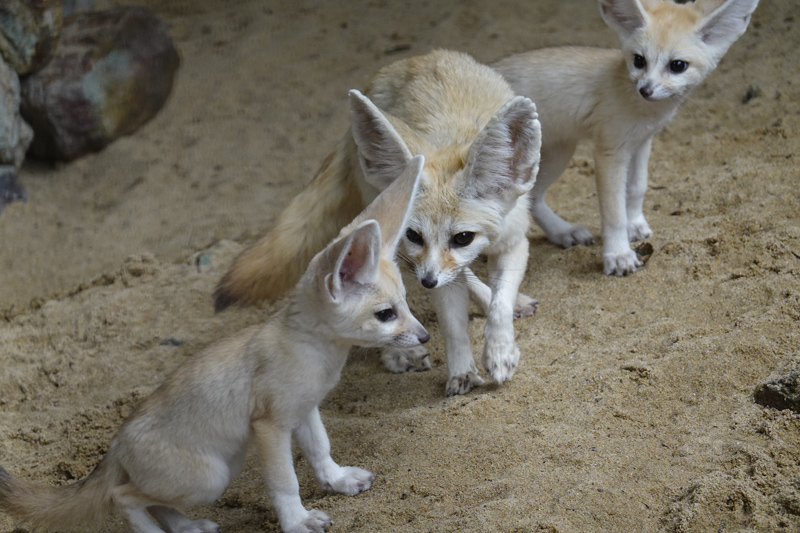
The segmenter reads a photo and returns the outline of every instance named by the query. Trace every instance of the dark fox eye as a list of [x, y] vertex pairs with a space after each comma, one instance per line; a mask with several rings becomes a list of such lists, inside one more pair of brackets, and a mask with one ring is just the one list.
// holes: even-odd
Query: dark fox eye
[[411, 229], [407, 229], [406, 236], [409, 241], [417, 245], [422, 246], [424, 242], [422, 236], [418, 233]]
[[633, 64], [635, 68], [640, 69], [641, 69], [645, 68], [646, 64], [646, 60], [644, 56], [637, 54], [635, 54]]
[[670, 71], [674, 73], [681, 73], [685, 71], [688, 67], [688, 62], [681, 60], [672, 60], [669, 66]]
[[474, 232], [462, 232], [454, 235], [451, 239], [451, 246], [456, 247], [463, 247], [471, 244], [475, 236]]
[[396, 314], [392, 308], [388, 308], [382, 310], [375, 313], [375, 317], [382, 322], [387, 322], [396, 318]]

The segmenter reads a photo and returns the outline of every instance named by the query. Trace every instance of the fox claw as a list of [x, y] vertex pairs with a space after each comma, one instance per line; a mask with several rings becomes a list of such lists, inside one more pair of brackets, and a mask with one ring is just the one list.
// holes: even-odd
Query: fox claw
[[491, 343], [487, 342], [482, 360], [485, 369], [498, 384], [501, 384], [512, 377], [518, 364], [520, 357], [520, 351], [518, 345], [512, 341], [510, 346], [499, 343]]
[[642, 264], [636, 255], [634, 251], [630, 249], [620, 254], [604, 254], [603, 258], [604, 266], [604, 273], [607, 275], [623, 276], [634, 273]]
[[653, 232], [644, 218], [643, 216], [640, 220], [629, 222], [628, 227], [628, 235], [630, 242], [634, 242], [652, 237]]
[[220, 533], [220, 526], [211, 520], [203, 519], [193, 521], [188, 529], [184, 529], [178, 530], [182, 533]]
[[340, 471], [341, 475], [336, 479], [325, 484], [324, 488], [330, 491], [347, 495], [352, 496], [369, 489], [374, 481], [375, 477], [373, 473], [360, 468], [347, 466], [348, 467], [341, 467]]
[[538, 310], [538, 300], [521, 293], [518, 293], [515, 304], [514, 311], [514, 319], [517, 319], [531, 316]]
[[484, 379], [479, 376], [476, 371], [469, 371], [469, 372], [449, 378], [446, 388], [446, 396], [462, 395], [472, 390], [472, 389], [485, 383]]
[[581, 245], [588, 246], [594, 244], [594, 238], [589, 230], [582, 226], [576, 226], [571, 227], [568, 231], [552, 236], [551, 241], [564, 248], [568, 248], [577, 245]]
[[333, 522], [329, 516], [325, 513], [315, 509], [311, 509], [305, 519], [298, 523], [283, 529], [288, 533], [324, 533], [328, 531]]
[[429, 371], [432, 367], [427, 349], [423, 346], [403, 347], [404, 348], [389, 346], [383, 349], [381, 357], [385, 367], [390, 371], [396, 373]]

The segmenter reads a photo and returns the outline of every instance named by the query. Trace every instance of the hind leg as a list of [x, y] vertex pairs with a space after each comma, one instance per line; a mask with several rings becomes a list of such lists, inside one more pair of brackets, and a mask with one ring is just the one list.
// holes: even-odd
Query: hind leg
[[173, 508], [164, 506], [151, 506], [146, 509], [165, 530], [171, 533], [219, 533], [220, 529], [218, 524], [206, 519], [192, 520]]
[[542, 155], [539, 172], [533, 188], [530, 194], [531, 208], [531, 213], [535, 221], [553, 243], [566, 248], [576, 245], [589, 245], [593, 243], [593, 236], [585, 227], [571, 224], [560, 217], [546, 204], [545, 197], [546, 191], [564, 171], [575, 150], [577, 143], [569, 141], [551, 145], [542, 146]]
[[136, 533], [164, 533], [164, 531], [155, 524], [147, 512], [147, 507], [158, 504], [132, 484], [128, 483], [114, 488], [112, 491], [112, 498], [119, 512], [127, 518], [132, 530]]
[[628, 238], [632, 242], [652, 237], [653, 233], [647, 222], [643, 213], [643, 204], [648, 182], [648, 164], [651, 151], [651, 140], [647, 140], [633, 156], [628, 174], [628, 179], [626, 187], [626, 206]]

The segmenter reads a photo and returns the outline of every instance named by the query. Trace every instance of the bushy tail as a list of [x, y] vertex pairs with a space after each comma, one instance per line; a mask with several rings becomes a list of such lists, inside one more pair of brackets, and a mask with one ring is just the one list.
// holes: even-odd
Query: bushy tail
[[365, 206], [358, 187], [356, 175], [359, 170], [356, 147], [350, 133], [324, 163], [311, 183], [293, 199], [279, 217], [275, 226], [255, 244], [241, 253], [219, 283], [214, 294], [216, 312], [221, 311], [233, 304], [250, 305], [269, 299], [276, 299], [298, 282], [314, 255], [325, 247]]
[[53, 486], [37, 485], [15, 477], [0, 466], [0, 507], [10, 514], [37, 528], [43, 528], [49, 530], [74, 530], [79, 527], [96, 521], [111, 510], [112, 502], [110, 495], [111, 489], [122, 481], [123, 474], [115, 464], [104, 459], [89, 476], [78, 482], [64, 486]]

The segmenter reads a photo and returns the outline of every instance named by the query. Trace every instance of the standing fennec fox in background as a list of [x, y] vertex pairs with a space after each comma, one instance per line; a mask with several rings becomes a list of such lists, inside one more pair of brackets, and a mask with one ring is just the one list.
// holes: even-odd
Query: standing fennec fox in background
[[629, 243], [653, 235], [642, 211], [647, 182], [647, 167], [653, 137], [671, 121], [692, 88], [697, 85], [711, 72], [728, 49], [745, 31], [759, 0], [704, 0], [680, 5], [668, 0], [599, 0], [602, 17], [618, 34], [622, 44], [622, 51], [580, 47], [547, 48], [511, 56], [493, 65], [506, 79], [514, 90], [536, 102], [542, 124], [543, 138], [540, 173], [530, 195], [533, 218], [552, 242], [565, 247], [593, 243], [593, 237], [586, 228], [568, 223], [552, 211], [545, 201], [546, 190], [564, 171], [580, 139], [588, 138], [594, 141], [594, 159], [602, 228], [604, 273], [610, 275], [624, 275], [634, 272], [641, 264]]
[[220, 530], [211, 520], [191, 520], [173, 508], [209, 503], [220, 497], [233, 476], [240, 470], [251, 437], [259, 451], [265, 483], [285, 532], [326, 532], [332, 521], [324, 512], [303, 508], [292, 460], [291, 437], [296, 439], [320, 483], [326, 490], [353, 495], [370, 488], [374, 475], [360, 468], [338, 466], [330, 456], [330, 444], [317, 406], [338, 381], [351, 346], [413, 346], [428, 341], [428, 333], [409, 311], [400, 273], [394, 261], [395, 250], [406, 229], [421, 170], [422, 157], [412, 159], [404, 173], [330, 244], [314, 257], [286, 305], [263, 326], [250, 327], [195, 356], [178, 368], [165, 383], [139, 406], [115, 436], [104, 459], [85, 480], [63, 487], [37, 486], [13, 477], [0, 466], [0, 507], [36, 526], [62, 530], [88, 523], [115, 505], [137, 533], [163, 532], [150, 517], [171, 533], [212, 533]]
[[[350, 92], [351, 128], [310, 183], [285, 209], [270, 232], [238, 258], [217, 287], [214, 303], [218, 311], [236, 302], [246, 304], [277, 297], [295, 280], [295, 273], [359, 209], [388, 186], [415, 153], [426, 156], [420, 190], [404, 241], [405, 258], [413, 265], [421, 285], [432, 290], [434, 304], [446, 342], [448, 373], [446, 395], [462, 394], [483, 383], [475, 366], [468, 333], [468, 289], [487, 315], [483, 366], [499, 384], [513, 375], [520, 356], [514, 337], [513, 318], [534, 313], [537, 301], [517, 293], [527, 265], [528, 193], [537, 176], [541, 135], [535, 107], [529, 99], [515, 95], [499, 74], [463, 53], [439, 50], [396, 62], [380, 70], [371, 80], [365, 96], [356, 90]], [[382, 353], [385, 366], [396, 372], [431, 368], [424, 349], [401, 350], [396, 348]], [[491, 289], [479, 281], [467, 267], [483, 252], [488, 258]]]

